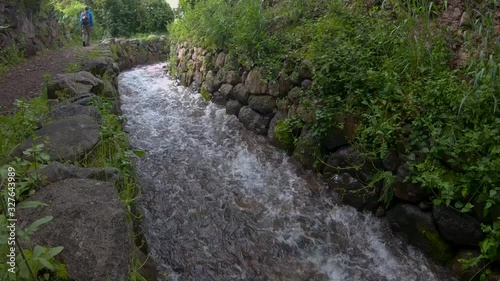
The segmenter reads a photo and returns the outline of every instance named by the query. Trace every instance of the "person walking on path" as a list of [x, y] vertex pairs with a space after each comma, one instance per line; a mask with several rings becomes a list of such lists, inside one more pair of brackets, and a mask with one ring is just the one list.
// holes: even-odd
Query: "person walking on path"
[[85, 7], [85, 9], [80, 15], [80, 23], [82, 30], [82, 35], [83, 47], [88, 46], [90, 46], [91, 30], [92, 32], [93, 24], [93, 14], [90, 10], [89, 7]]

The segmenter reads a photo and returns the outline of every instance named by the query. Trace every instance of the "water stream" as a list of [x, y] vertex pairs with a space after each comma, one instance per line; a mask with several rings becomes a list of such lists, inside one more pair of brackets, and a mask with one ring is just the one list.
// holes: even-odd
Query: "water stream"
[[165, 74], [161, 64], [136, 68], [119, 76], [122, 110], [127, 119], [126, 126], [132, 147], [147, 151], [147, 156], [136, 159], [138, 180], [142, 188], [139, 206], [144, 213], [143, 226], [147, 242], [161, 272], [165, 273], [160, 280], [339, 280], [409, 280], [454, 280], [448, 273], [425, 258], [420, 252], [392, 234], [384, 220], [360, 213], [350, 207], [341, 205], [334, 195], [325, 191], [322, 184], [293, 164], [285, 154], [269, 145], [264, 137], [257, 136], [245, 130], [235, 116], [227, 116], [223, 108], [204, 101], [200, 95], [180, 86]]

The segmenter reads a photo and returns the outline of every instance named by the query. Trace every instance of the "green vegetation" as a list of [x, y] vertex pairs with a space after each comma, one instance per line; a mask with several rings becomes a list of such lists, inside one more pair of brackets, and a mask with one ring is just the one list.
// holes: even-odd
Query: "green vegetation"
[[[128, 143], [128, 136], [122, 129], [123, 117], [113, 114], [114, 110], [114, 103], [113, 99], [98, 97], [91, 103], [97, 108], [100, 113], [102, 121], [101, 128], [101, 139], [97, 146], [82, 160], [81, 165], [87, 167], [113, 167], [119, 169], [121, 178], [117, 185], [117, 190], [127, 212], [127, 222], [131, 224], [136, 223], [140, 219], [139, 215], [133, 212], [135, 202], [135, 198], [139, 195], [140, 189], [135, 178], [135, 173], [133, 169], [132, 157], [143, 156], [145, 152], [131, 149]], [[130, 264], [129, 280], [140, 281], [145, 280], [138, 271], [142, 264], [137, 260], [135, 255], [132, 253]], [[131, 237], [131, 241], [137, 241], [136, 237]], [[140, 237], [141, 233], [135, 233], [135, 235]], [[139, 242], [144, 243], [144, 241]]]
[[301, 127], [302, 125], [296, 117], [295, 119], [278, 120], [276, 124], [275, 131], [275, 137], [276, 145], [280, 148], [290, 153], [293, 151], [297, 137], [298, 139], [297, 132]]
[[[28, 171], [34, 170], [48, 163], [50, 159], [48, 155], [43, 150], [45, 144], [38, 144], [22, 153], [32, 161], [23, 160], [18, 158], [7, 165], [0, 163], [0, 175], [1, 179], [0, 184], [0, 226], [0, 237], [1, 245], [0, 252], [5, 253], [0, 256], [0, 277], [4, 280], [53, 280], [54, 277], [60, 280], [67, 280], [67, 274], [66, 266], [55, 258], [63, 249], [61, 246], [50, 248], [32, 244], [30, 238], [38, 229], [42, 225], [50, 222], [54, 217], [48, 216], [38, 219], [28, 226], [21, 229], [17, 229], [16, 254], [15, 259], [17, 267], [16, 274], [10, 273], [8, 263], [10, 259], [6, 254], [11, 252], [10, 248], [12, 244], [8, 243], [11, 230], [7, 227], [9, 210], [13, 206], [5, 203], [16, 199], [16, 209], [31, 208], [48, 206], [42, 202], [32, 201], [26, 200], [42, 182], [43, 178], [38, 173], [29, 173]], [[19, 115], [11, 117], [10, 123], [13, 124], [24, 118]], [[20, 178], [16, 177], [15, 188], [10, 186], [11, 180], [9, 179], [18, 175], [27, 175]], [[28, 110], [37, 108], [28, 103]]]
[[[355, 145], [368, 152], [370, 157], [382, 159], [392, 150], [407, 155], [413, 172], [411, 180], [432, 191], [435, 195], [434, 204], [446, 204], [464, 212], [473, 212], [488, 215], [491, 209], [500, 206], [500, 112], [498, 104], [500, 66], [498, 58], [500, 50], [499, 38], [495, 36], [494, 16], [500, 5], [497, 0], [466, 2], [466, 9], [471, 19], [455, 32], [444, 29], [451, 24], [446, 22], [439, 26], [436, 21], [447, 7], [428, 0], [414, 1], [391, 0], [374, 2], [370, 5], [360, 0], [340, 1], [312, 0], [282, 0], [272, 6], [257, 0], [220, 0], [181, 1], [183, 16], [168, 28], [172, 39], [181, 42], [186, 41], [214, 52], [223, 50], [233, 56], [244, 66], [265, 68], [267, 79], [276, 80], [290, 64], [295, 69], [304, 58], [312, 61], [315, 68], [313, 89], [301, 99], [317, 104], [315, 121], [311, 129], [313, 134], [321, 139], [335, 123], [335, 116], [341, 115], [358, 117], [362, 122], [357, 129]], [[495, 217], [484, 228], [489, 237], [480, 244], [481, 256], [468, 262], [475, 264], [481, 261], [491, 262], [500, 258], [500, 225]], [[382, 200], [387, 204], [391, 201], [392, 193], [385, 188]], [[278, 134], [288, 130], [285, 123], [279, 123]]]
[[4, 48], [0, 49], [0, 77], [11, 67], [16, 65], [20, 63], [24, 60], [24, 51], [20, 50], [14, 45], [11, 45]]
[[35, 98], [28, 102], [25, 100], [17, 100], [17, 110], [12, 116], [0, 116], [0, 137], [2, 141], [0, 143], [0, 159], [5, 159], [17, 145], [33, 134], [38, 128], [38, 124], [40, 117], [47, 113], [49, 108], [48, 109], [47, 99], [45, 95], [41, 97]]
[[67, 25], [72, 27], [73, 31], [79, 36], [79, 15], [87, 4], [90, 7], [94, 14], [95, 31], [94, 38], [98, 37], [121, 36], [129, 36], [136, 33], [165, 33], [167, 24], [173, 21], [174, 17], [174, 13], [167, 2], [163, 0], [148, 0], [144, 1], [134, 0], [96, 0], [89, 4], [82, 0], [75, 1], [51, 0], [50, 4], [54, 6], [58, 11], [62, 13]]

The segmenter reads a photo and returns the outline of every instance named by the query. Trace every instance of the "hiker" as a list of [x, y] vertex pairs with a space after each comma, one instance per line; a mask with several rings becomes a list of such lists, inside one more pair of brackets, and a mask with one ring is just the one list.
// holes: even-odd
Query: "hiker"
[[83, 47], [88, 46], [90, 46], [91, 33], [93, 26], [93, 15], [89, 8], [90, 7], [85, 7], [85, 9], [80, 15], [80, 22], [82, 30], [82, 35]]

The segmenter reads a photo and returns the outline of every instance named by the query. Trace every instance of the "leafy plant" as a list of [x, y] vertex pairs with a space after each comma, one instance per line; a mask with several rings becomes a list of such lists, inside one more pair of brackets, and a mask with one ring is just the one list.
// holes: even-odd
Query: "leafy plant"
[[[63, 250], [63, 247], [46, 248], [39, 245], [32, 246], [29, 242], [31, 236], [37, 231], [39, 227], [51, 221], [54, 217], [48, 216], [38, 219], [28, 226], [22, 229], [18, 229], [14, 240], [11, 240], [11, 231], [7, 226], [9, 225], [6, 214], [8, 214], [5, 202], [12, 202], [7, 198], [13, 198], [14, 193], [18, 203], [17, 209], [31, 208], [48, 206], [42, 202], [32, 201], [20, 201], [23, 197], [19, 195], [24, 192], [23, 186], [28, 185], [23, 181], [17, 182], [17, 187], [15, 192], [11, 192], [3, 185], [7, 181], [8, 169], [6, 165], [0, 169], [2, 177], [0, 184], [1, 203], [0, 218], [0, 238], [1, 252], [6, 253], [12, 252], [11, 247], [17, 246], [17, 254], [15, 258], [15, 264], [17, 268], [14, 274], [9, 270], [11, 267], [8, 262], [10, 261], [9, 256], [3, 254], [0, 258], [0, 277], [4, 280], [51, 280], [51, 275], [63, 280], [67, 278], [67, 271], [65, 265], [54, 258]], [[21, 245], [19, 241], [26, 241], [25, 245], [30, 245], [25, 249]]]

